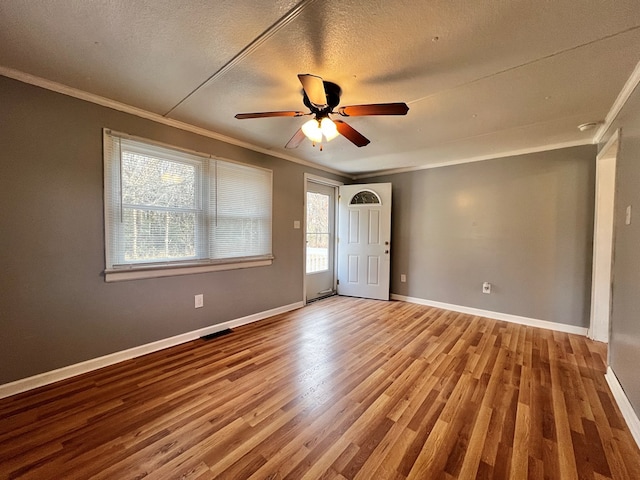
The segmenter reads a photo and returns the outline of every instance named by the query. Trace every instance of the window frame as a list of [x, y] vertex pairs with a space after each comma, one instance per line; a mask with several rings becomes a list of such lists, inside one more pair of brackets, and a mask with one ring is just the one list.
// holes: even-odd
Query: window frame
[[[305, 205], [306, 209], [305, 222], [306, 252], [305, 265], [305, 275], [311, 275], [324, 273], [330, 270], [331, 258], [332, 256], [330, 250], [330, 241], [328, 241], [328, 246], [326, 247], [327, 257], [327, 264], [325, 268], [317, 270], [309, 271], [309, 248], [314, 248], [309, 246], [309, 235], [326, 235], [329, 240], [333, 233], [331, 230], [332, 217], [336, 215], [331, 213], [332, 206], [330, 201], [332, 197], [325, 193], [306, 190], [306, 200]], [[316, 232], [310, 233], [308, 228], [309, 216], [309, 207], [310, 203], [309, 198], [310, 195], [317, 195], [326, 197], [327, 201], [326, 215], [327, 225], [327, 232]]]
[[[162, 277], [266, 266], [273, 265], [273, 174], [272, 170], [174, 146], [104, 128], [103, 137], [104, 192], [105, 262], [104, 276], [106, 282]], [[117, 188], [121, 188], [122, 178], [120, 170], [121, 153], [112, 152], [111, 148], [115, 138], [141, 143], [146, 146], [168, 150], [169, 160], [189, 164], [195, 164], [198, 171], [195, 187], [196, 202], [203, 213], [200, 220], [196, 219], [195, 257], [189, 259], [129, 262], [117, 257], [115, 245], [122, 236], [122, 224], [113, 226], [111, 220], [116, 210], [121, 214], [122, 203], [113, 199], [114, 181], [119, 182]], [[268, 173], [269, 179], [269, 195], [270, 204], [268, 222], [268, 254], [264, 254], [229, 258], [209, 258], [202, 253], [209, 252], [211, 230], [209, 225], [212, 206], [207, 207], [208, 189], [204, 187], [216, 176], [209, 173], [216, 171], [217, 162], [236, 165]], [[175, 211], [184, 210], [178, 206]]]

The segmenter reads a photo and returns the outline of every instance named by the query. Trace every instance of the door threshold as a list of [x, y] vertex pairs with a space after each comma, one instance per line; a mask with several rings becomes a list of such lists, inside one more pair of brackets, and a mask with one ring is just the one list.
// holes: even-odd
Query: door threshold
[[314, 302], [328, 298], [337, 295], [337, 292], [333, 292], [326, 295], [320, 296], [310, 300], [307, 300], [306, 303], [307, 305]]

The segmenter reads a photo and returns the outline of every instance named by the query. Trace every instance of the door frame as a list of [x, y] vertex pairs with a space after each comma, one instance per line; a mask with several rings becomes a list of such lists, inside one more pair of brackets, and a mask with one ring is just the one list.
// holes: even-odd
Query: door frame
[[335, 210], [334, 219], [334, 246], [333, 285], [335, 290], [337, 275], [337, 237], [338, 215], [338, 187], [345, 184], [339, 181], [304, 172], [303, 197], [303, 210], [302, 233], [302, 247], [303, 256], [302, 260], [303, 272], [302, 292], [303, 304], [307, 305], [306, 287], [307, 289], [306, 256], [307, 214], [307, 206], [306, 202], [307, 194], [307, 183], [310, 182], [320, 184], [334, 188], [334, 206]]
[[[606, 143], [596, 158], [596, 178], [593, 249], [590, 324], [588, 331], [588, 337], [594, 340], [608, 343], [610, 332], [610, 322], [612, 299], [612, 277], [614, 257], [615, 227], [615, 175], [619, 145], [620, 130], [617, 130]], [[602, 178], [604, 174], [613, 175], [613, 188], [602, 188]], [[600, 218], [601, 207], [606, 207], [604, 218]], [[604, 270], [597, 267], [604, 262]], [[606, 240], [601, 240], [603, 234], [607, 236]], [[603, 310], [606, 314], [602, 314]]]

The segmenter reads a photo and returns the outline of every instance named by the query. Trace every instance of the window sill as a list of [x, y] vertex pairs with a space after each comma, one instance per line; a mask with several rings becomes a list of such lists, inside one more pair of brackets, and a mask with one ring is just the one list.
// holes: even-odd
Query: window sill
[[122, 281], [164, 277], [185, 275], [230, 270], [241, 269], [265, 266], [269, 266], [273, 264], [273, 259], [261, 259], [257, 260], [220, 264], [160, 266], [146, 267], [134, 267], [126, 269], [105, 270], [105, 281], [109, 283]]

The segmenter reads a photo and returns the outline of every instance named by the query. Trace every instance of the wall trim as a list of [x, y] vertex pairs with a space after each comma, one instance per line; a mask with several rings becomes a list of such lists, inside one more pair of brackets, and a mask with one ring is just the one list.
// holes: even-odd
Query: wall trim
[[310, 181], [312, 182], [335, 187], [343, 186], [344, 182], [328, 178], [313, 174], [309, 173], [304, 173], [305, 187], [306, 185], [306, 181]]
[[92, 359], [82, 362], [14, 381], [9, 383], [0, 385], [0, 399], [30, 390], [114, 364], [194, 340], [206, 335], [252, 323], [283, 313], [303, 307], [305, 302], [300, 301], [294, 303], [232, 320], [146, 344]]
[[285, 154], [217, 133], [208, 129], [177, 120], [114, 100], [91, 93], [49, 80], [0, 65], [0, 75], [25, 83], [115, 110], [182, 130], [237, 146], [302, 165], [330, 173], [350, 178], [351, 175], [325, 166], [304, 160]]
[[619, 142], [621, 135], [621, 130], [619, 127], [609, 138], [604, 145], [600, 151], [596, 156], [596, 160], [600, 160], [606, 158], [617, 155], [617, 151], [612, 155], [610, 150], [615, 144]]
[[[208, 129], [177, 120], [114, 100], [40, 77], [0, 65], [0, 75], [25, 83], [132, 115], [237, 146], [329, 173], [356, 180], [400, 173], [410, 172], [514, 156], [598, 143], [598, 135], [602, 136], [605, 132], [604, 127], [610, 125], [605, 122], [596, 133], [594, 139], [589, 139], [539, 146], [516, 150], [425, 165], [377, 171], [357, 174], [345, 172], [262, 147], [221, 134]], [[622, 102], [611, 120], [611, 123], [632, 92], [633, 88], [640, 80], [640, 63], [639, 63], [608, 114], [607, 119], [614, 112], [614, 108], [618, 101]]]
[[106, 282], [113, 282], [152, 278], [158, 278], [212, 272], [268, 266], [272, 265], [273, 259], [242, 261], [230, 263], [214, 263], [206, 265], [198, 264], [179, 266], [165, 266], [150, 268], [136, 268], [133, 265], [131, 269], [109, 270], [104, 273]]
[[[613, 271], [613, 249], [615, 242], [615, 176], [620, 129], [617, 129], [605, 144], [596, 157], [595, 205], [594, 213], [592, 272], [590, 320], [588, 335], [590, 339], [609, 344], [611, 308], [611, 286]], [[605, 185], [602, 179], [603, 175], [612, 175], [611, 179], [612, 183]], [[601, 268], [602, 260], [608, 263], [606, 270]], [[603, 251], [603, 246], [611, 246]], [[602, 238], [604, 234], [607, 238]]]
[[587, 328], [564, 324], [503, 313], [490, 311], [429, 300], [395, 294], [391, 294], [391, 299], [403, 301], [422, 305], [435, 307], [447, 310], [498, 320], [550, 330], [586, 336], [587, 332]]
[[601, 142], [604, 136], [611, 126], [635, 89], [640, 83], [640, 63], [639, 61], [630, 76], [625, 83], [621, 91], [614, 102], [606, 116], [604, 121], [600, 126], [594, 135], [592, 143], [597, 144]]
[[611, 367], [609, 366], [605, 375], [605, 378], [616, 401], [636, 443], [640, 448], [640, 420], [623, 389], [617, 377]]
[[448, 161], [429, 164], [411, 167], [406, 167], [352, 175], [353, 180], [357, 180], [381, 176], [418, 171], [477, 162], [508, 157], [525, 155], [579, 146], [589, 145], [594, 143], [589, 139], [566, 142], [533, 147], [480, 156]]

